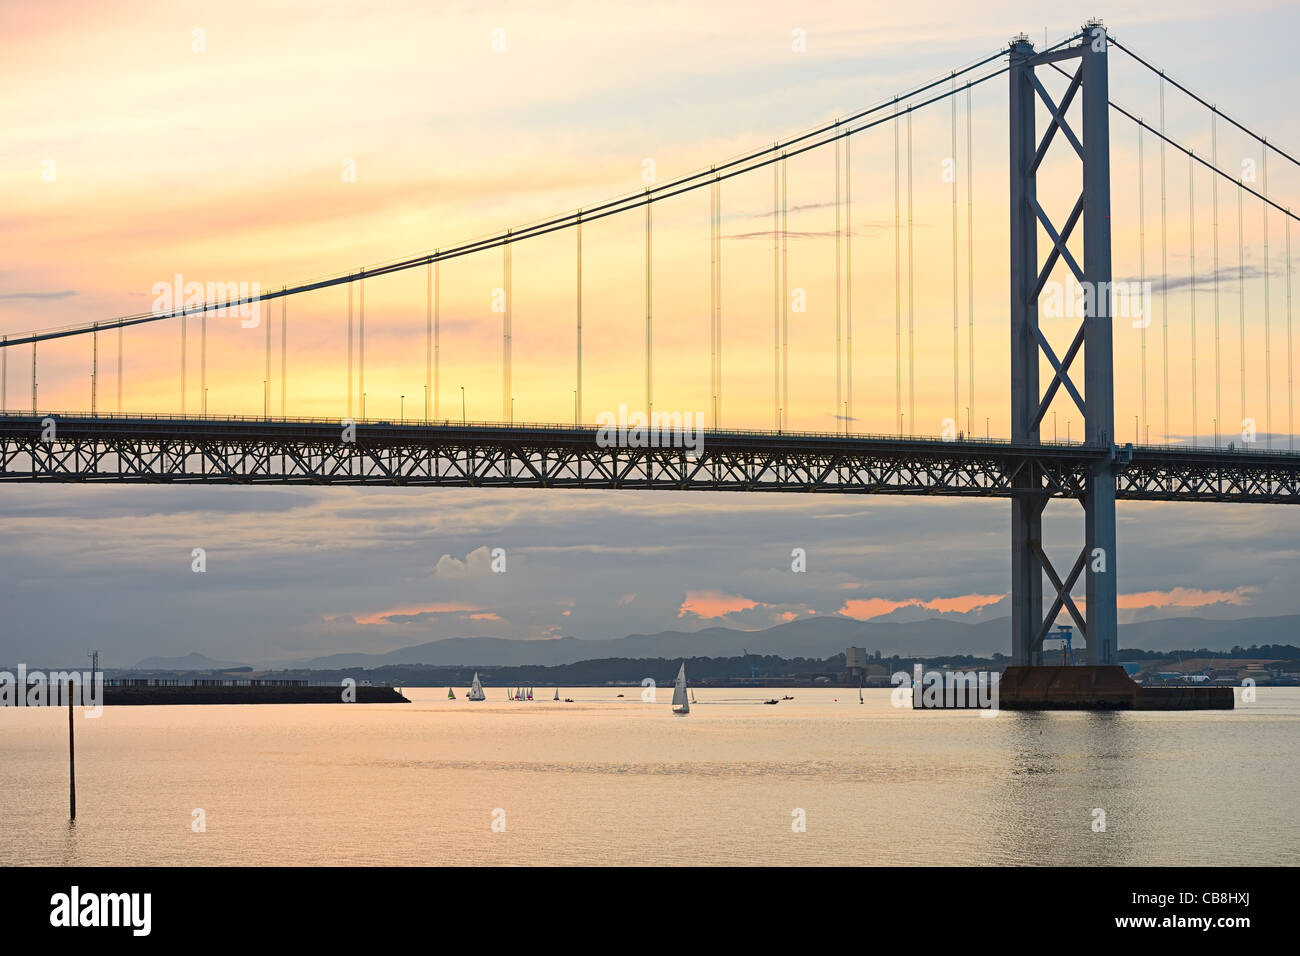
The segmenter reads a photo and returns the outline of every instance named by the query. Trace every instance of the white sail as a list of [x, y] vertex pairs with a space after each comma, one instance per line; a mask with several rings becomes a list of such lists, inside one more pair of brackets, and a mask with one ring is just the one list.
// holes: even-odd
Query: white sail
[[476, 701], [480, 701], [485, 699], [485, 695], [477, 671], [473, 678], [472, 685], [466, 699]]
[[683, 662], [681, 666], [675, 682], [674, 693], [672, 703], [674, 710], [680, 713], [689, 713], [689, 702], [687, 697], [685, 667]]

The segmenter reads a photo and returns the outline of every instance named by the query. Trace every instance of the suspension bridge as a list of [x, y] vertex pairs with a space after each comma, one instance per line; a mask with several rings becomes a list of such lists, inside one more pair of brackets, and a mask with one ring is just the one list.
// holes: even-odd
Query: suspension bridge
[[[1115, 504], [1116, 500], [1300, 504], [1300, 456], [1294, 449], [1290, 223], [1296, 218], [1268, 186], [1268, 161], [1300, 167], [1300, 161], [1110, 36], [1099, 21], [1039, 50], [1024, 36], [952, 73], [851, 115], [722, 163], [589, 207], [423, 254], [277, 289], [220, 293], [143, 313], [0, 337], [0, 482], [392, 485], [531, 488], [596, 488], [1003, 497], [1011, 500], [1013, 658], [1017, 664], [1041, 664], [1043, 640], [1062, 613], [1072, 618], [1086, 642], [1089, 665], [1114, 664], [1117, 646]], [[644, 218], [644, 313], [634, 328], [645, 365], [625, 374], [644, 387], [641, 425], [657, 422], [656, 359], [678, 365], [685, 357], [655, 349], [654, 212], [672, 199], [709, 190], [709, 301], [696, 306], [709, 317], [709, 412], [696, 444], [614, 441], [583, 412], [583, 226], [617, 218]], [[913, 114], [949, 107], [953, 167], [959, 166], [958, 104], [966, 106], [966, 289], [960, 279], [960, 177], [952, 176], [952, 411], [936, 434], [917, 434], [917, 357], [912, 134]], [[827, 367], [834, 361], [834, 431], [791, 428], [790, 337], [792, 298], [787, 167], [793, 158], [817, 151], [834, 153], [834, 341], [826, 341]], [[1009, 435], [976, 437], [975, 258], [971, 104], [973, 92], [999, 78], [1007, 85], [1008, 193], [999, 217], [1008, 225], [1009, 261], [1002, 309], [1009, 333]], [[542, 237], [561, 233], [575, 237], [575, 376], [554, 386], [573, 399], [573, 423], [515, 421], [513, 252]], [[869, 328], [867, 348], [894, 355], [892, 430], [859, 431], [862, 386], [855, 406], [852, 144], [872, 136], [892, 137], [893, 335]], [[455, 417], [445, 414], [440, 291], [444, 262], [501, 254], [501, 412], [497, 422], [469, 418], [462, 389]], [[426, 275], [423, 407], [384, 417], [366, 416], [365, 286], [415, 269]], [[324, 289], [347, 289], [347, 375], [334, 416], [289, 417], [289, 302]], [[771, 313], [724, 318], [724, 186], [770, 176], [771, 276], [744, 275], [747, 285], [771, 281]], [[265, 327], [262, 415], [217, 414], [208, 408], [208, 318], [241, 315]], [[178, 408], [126, 412], [122, 404], [125, 331], [159, 322], [179, 328], [181, 393]], [[1112, 120], [1136, 133], [1139, 269], [1134, 281], [1112, 278]], [[722, 346], [734, 347], [738, 323], [750, 338], [770, 335], [770, 418], [747, 422], [722, 409], [729, 369]], [[38, 346], [60, 340], [90, 342], [90, 411], [41, 406]], [[1286, 444], [1272, 426], [1274, 371], [1269, 234], [1280, 226], [1284, 235]], [[1189, 257], [1186, 283], [1169, 280], [1168, 155], [1187, 161]], [[1082, 504], [1084, 532], [1077, 558], [1061, 573], [1042, 547], [1042, 515], [1053, 498]], [[1160, 118], [1156, 126], [1110, 96], [1109, 71], [1117, 51], [1159, 84]], [[1214, 297], [1198, 336], [1194, 186], [1198, 172], [1211, 182], [1213, 269], [1198, 293]], [[1115, 331], [1130, 321], [1137, 335], [1123, 357], [1140, 379], [1132, 442], [1120, 441], [1115, 414]], [[1235, 287], [1242, 432], [1225, 426], [1222, 330], [1234, 318], [1220, 287]], [[1154, 297], [1146, 261], [1145, 140], [1159, 152], [1161, 268]], [[1165, 128], [1166, 86], [1209, 116], [1210, 155], [1183, 144]], [[1190, 340], [1191, 388], [1183, 395], [1170, 387], [1170, 299], [1188, 286], [1190, 331], [1174, 326], [1174, 341]], [[1247, 413], [1247, 334], [1263, 318], [1263, 429]], [[1156, 299], [1160, 302], [1160, 441], [1150, 442], [1147, 341]], [[1264, 181], [1219, 161], [1219, 125], [1259, 148]], [[1213, 331], [1213, 430], [1203, 436], [1197, 344], [1209, 321]], [[1054, 221], [1047, 196], [1062, 189], [1046, 163], [1059, 152], [1075, 164], [1080, 189]], [[31, 349], [31, 410], [9, 407], [10, 356]], [[110, 335], [116, 348], [116, 411], [100, 408], [100, 339]], [[199, 321], [199, 414], [187, 413], [188, 327]], [[1236, 260], [1221, 255], [1220, 187], [1236, 198]], [[1247, 264], [1243, 209], [1259, 209], [1264, 265]], [[1079, 438], [1043, 434], [1061, 405], [1083, 420]], [[272, 415], [273, 329], [279, 302], [280, 414]], [[1078, 316], [1044, 307], [1062, 289], [1087, 303]], [[1175, 413], [1190, 410], [1186, 435], [1171, 426], [1171, 391]], [[960, 302], [966, 291], [966, 362], [962, 363]], [[873, 303], [890, 302], [888, 286], [865, 290]], [[968, 378], [964, 416], [960, 384], [963, 363]], [[1082, 608], [1073, 596], [1081, 578], [1087, 596]], [[1247, 304], [1248, 277], [1262, 285]]]

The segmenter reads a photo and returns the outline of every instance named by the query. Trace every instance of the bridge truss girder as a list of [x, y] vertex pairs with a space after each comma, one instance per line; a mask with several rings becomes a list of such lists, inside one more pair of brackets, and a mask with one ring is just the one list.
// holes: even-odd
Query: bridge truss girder
[[[182, 484], [279, 484], [756, 491], [1010, 498], [1032, 515], [1050, 498], [1086, 499], [1088, 481], [1107, 454], [1078, 444], [1020, 445], [997, 442], [707, 432], [696, 456], [674, 448], [600, 447], [595, 430], [565, 427], [358, 424], [354, 441], [342, 441], [340, 425], [332, 422], [60, 417], [48, 442], [43, 418], [0, 414], [0, 482]], [[1111, 464], [1121, 500], [1300, 503], [1300, 454], [1137, 448], [1129, 460]]]

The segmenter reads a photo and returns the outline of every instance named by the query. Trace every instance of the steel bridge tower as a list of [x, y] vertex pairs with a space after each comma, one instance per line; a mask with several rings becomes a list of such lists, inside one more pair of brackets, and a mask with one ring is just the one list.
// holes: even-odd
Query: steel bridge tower
[[[1013, 40], [1010, 53], [1010, 294], [1012, 442], [1037, 446], [1040, 425], [1055, 396], [1063, 389], [1084, 416], [1086, 446], [1107, 451], [1089, 470], [1082, 499], [1085, 531], [1083, 548], [1064, 579], [1052, 565], [1042, 546], [1042, 514], [1049, 499], [1041, 469], [1032, 465], [1021, 474], [1012, 506], [1012, 640], [1014, 665], [1041, 665], [1043, 640], [1065, 607], [1085, 638], [1089, 666], [1111, 665], [1117, 662], [1115, 467], [1120, 455], [1114, 443], [1107, 36], [1101, 22], [1088, 22], [1078, 45], [1038, 53], [1025, 35]], [[1064, 265], [1085, 290], [1085, 316], [1060, 359], [1039, 327], [1038, 298], [1057, 267]], [[1082, 191], [1063, 225], [1056, 227], [1037, 200], [1036, 174], [1053, 144], [1059, 149], [1073, 148], [1082, 166]], [[1078, 64], [1060, 104], [1055, 103], [1035, 71], [1073, 60]], [[1086, 618], [1069, 595], [1080, 574], [1086, 574]], [[1067, 110], [1081, 93], [1082, 137], [1066, 121]], [[1083, 240], [1082, 268], [1066, 244], [1081, 223]], [[1082, 348], [1084, 363], [1082, 395], [1070, 377], [1070, 368]], [[1051, 117], [1040, 140], [1036, 130], [1036, 104], [1041, 99]], [[1040, 269], [1038, 254], [1039, 224], [1052, 246]], [[1040, 386], [1039, 367], [1044, 356], [1054, 371], [1045, 392]], [[1056, 593], [1045, 616], [1043, 612], [1043, 577], [1048, 579]]]

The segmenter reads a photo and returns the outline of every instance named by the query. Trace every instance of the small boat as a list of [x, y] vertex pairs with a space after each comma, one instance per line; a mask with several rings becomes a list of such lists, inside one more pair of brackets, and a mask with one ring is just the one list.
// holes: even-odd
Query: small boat
[[473, 701], [482, 701], [487, 699], [483, 689], [477, 672], [475, 672], [472, 682], [471, 688], [466, 699]]
[[783, 701], [786, 700], [794, 700], [793, 696], [786, 695], [781, 698]]
[[624, 696], [623, 694], [619, 694], [615, 696], [618, 698], [623, 698]]
[[566, 698], [565, 697], [564, 702], [573, 702], [575, 701], [571, 698]]
[[448, 692], [447, 699], [452, 700], [456, 699], [455, 695], [451, 687], [449, 687]]
[[673, 713], [679, 715], [688, 715], [690, 710], [687, 693], [685, 669], [683, 661], [675, 682], [672, 709]]
[[780, 701], [776, 699], [768, 699], [763, 702], [764, 704], [769, 705], [777, 705]]
[[555, 691], [555, 695], [553, 699], [555, 701], [559, 701], [560, 697], [558, 691], [558, 686]]

